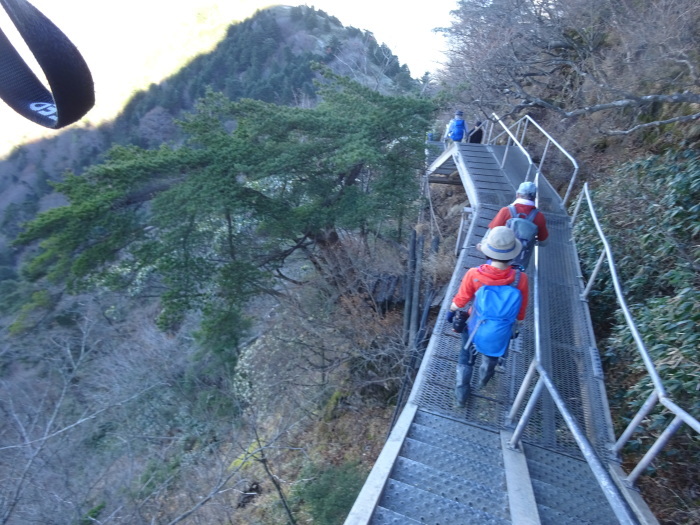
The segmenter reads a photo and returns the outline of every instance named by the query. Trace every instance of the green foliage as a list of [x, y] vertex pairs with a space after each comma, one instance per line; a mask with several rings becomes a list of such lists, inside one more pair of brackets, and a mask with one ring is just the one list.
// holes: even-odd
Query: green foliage
[[391, 231], [392, 223], [414, 211], [418, 194], [417, 175], [423, 164], [423, 135], [434, 109], [428, 101], [414, 98], [384, 96], [327, 72], [322, 103], [312, 109], [292, 108], [246, 99], [234, 103], [220, 94], [209, 93], [197, 106], [196, 111], [180, 122], [186, 139], [182, 145], [151, 150], [134, 147], [113, 147], [102, 164], [91, 166], [82, 176], [70, 175], [56, 188], [68, 198], [70, 205], [49, 210], [33, 220], [15, 242], [21, 246], [39, 242], [39, 253], [23, 268], [26, 278], [65, 282], [71, 292], [91, 286], [103, 286], [140, 295], [158, 295], [163, 306], [157, 322], [163, 330], [177, 330], [189, 311], [204, 314], [196, 339], [228, 365], [235, 365], [237, 344], [248, 325], [241, 311], [250, 298], [269, 289], [271, 277], [297, 249], [340, 239], [339, 229], [360, 233]]
[[87, 512], [84, 518], [79, 521], [79, 525], [91, 525], [97, 522], [100, 515], [106, 506], [104, 502], [97, 505], [91, 509]]
[[22, 304], [18, 314], [9, 327], [9, 333], [12, 335], [18, 335], [32, 328], [39, 318], [51, 310], [55, 303], [55, 299], [45, 290], [32, 291], [28, 300]]
[[339, 466], [322, 467], [315, 465], [308, 467], [302, 475], [303, 478], [313, 478], [309, 482], [298, 486], [295, 494], [309, 510], [315, 524], [324, 525], [337, 525], [343, 522], [350, 510], [366, 478], [366, 474], [362, 472], [357, 463], [346, 463]]
[[171, 484], [179, 475], [181, 463], [181, 458], [179, 456], [167, 459], [153, 459], [149, 460], [140, 477], [139, 485], [137, 489], [137, 495], [140, 499], [146, 497], [158, 490], [162, 490], [164, 486]]
[[17, 274], [14, 267], [10, 266], [0, 266], [0, 282], [7, 280], [15, 279], [17, 276]]
[[[672, 295], [688, 286], [697, 287], [699, 282], [698, 263], [700, 256], [700, 159], [695, 151], [681, 151], [626, 164], [619, 169], [617, 176], [610, 178], [593, 192], [593, 200], [609, 240], [613, 247], [618, 270], [625, 285], [626, 300], [630, 303], [643, 303], [650, 297]], [[589, 218], [584, 215], [577, 224], [576, 231], [582, 264], [586, 272], [592, 271], [602, 248]], [[604, 281], [595, 289], [605, 289], [599, 302], [606, 310], [607, 316], [616, 309], [613, 288], [604, 282], [608, 278], [605, 268], [600, 277]]]
[[[614, 252], [627, 303], [631, 306], [637, 328], [671, 398], [695, 417], [700, 417], [700, 390], [696, 387], [700, 371], [697, 350], [700, 345], [700, 198], [700, 157], [697, 152], [686, 150], [648, 158], [627, 164], [595, 191], [593, 199], [597, 214]], [[606, 360], [615, 375], [615, 381], [621, 388], [612, 399], [627, 421], [651, 394], [653, 387], [628, 327], [620, 314], [613, 315], [617, 307], [611, 284], [604, 289], [600, 283], [593, 312], [601, 311], [613, 322], [606, 343]], [[592, 269], [600, 252], [600, 243], [594, 240], [591, 223], [584, 218], [577, 227], [579, 251], [586, 267]], [[656, 411], [641, 426], [657, 436], [670, 421], [669, 413]], [[631, 444], [644, 448], [640, 440]], [[665, 453], [672, 454], [677, 450], [670, 448]], [[700, 457], [696, 446], [693, 454]]]
[[336, 418], [337, 414], [338, 405], [348, 396], [347, 392], [336, 390], [332, 394], [327, 402], [324, 407], [323, 414], [323, 421], [328, 422]]
[[10, 314], [18, 311], [25, 304], [30, 300], [32, 294], [35, 290], [34, 286], [24, 281], [8, 278], [0, 281], [0, 297], [2, 297], [2, 301], [0, 301], [0, 313], [5, 314]]
[[[649, 299], [645, 305], [634, 308], [633, 313], [638, 328], [643, 336], [644, 343], [652, 358], [670, 396], [696, 418], [700, 418], [700, 394], [698, 390], [698, 379], [700, 375], [700, 360], [698, 360], [698, 348], [700, 348], [700, 290], [686, 287], [671, 297], [658, 297]], [[631, 351], [635, 346], [630, 332], [625, 324], [618, 326], [609, 343], [615, 347], [626, 349], [626, 361], [629, 365], [629, 374], [641, 378], [639, 382], [631, 386], [624, 395], [630, 411], [639, 409], [654, 387], [642, 363]], [[666, 417], [658, 418], [656, 423], [664, 426], [671, 421], [667, 413]]]

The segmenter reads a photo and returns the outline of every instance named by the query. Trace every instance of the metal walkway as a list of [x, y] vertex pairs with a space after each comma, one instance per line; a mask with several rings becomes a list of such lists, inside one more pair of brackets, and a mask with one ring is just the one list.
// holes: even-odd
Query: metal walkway
[[[612, 488], [621, 495], [623, 509], [616, 507], [596, 479], [551, 395], [540, 395], [517, 448], [508, 444], [523, 409], [509, 415], [535, 354], [534, 293], [539, 295], [540, 361], [601, 462], [607, 465], [614, 436], [606, 397], [601, 366], [586, 302], [580, 299], [583, 286], [569, 220], [560, 196], [544, 178], [539, 176], [538, 207], [546, 215], [550, 238], [527, 270], [531, 278], [529, 311], [519, 336], [511, 347], [505, 365], [482, 391], [477, 389], [475, 373], [466, 409], [453, 408], [453, 388], [460, 338], [444, 320], [446, 310], [467, 268], [483, 263], [485, 258], [475, 248], [498, 210], [512, 201], [518, 184], [524, 180], [528, 161], [513, 147], [476, 144], [454, 144], [448, 151], [437, 153], [426, 174], [429, 180], [459, 174], [473, 212], [451, 280], [410, 397], [346, 521], [345, 525], [384, 524], [575, 524], [655, 523], [653, 516], [639, 510], [638, 496], [620, 486]], [[541, 276], [533, 287], [535, 273]]]

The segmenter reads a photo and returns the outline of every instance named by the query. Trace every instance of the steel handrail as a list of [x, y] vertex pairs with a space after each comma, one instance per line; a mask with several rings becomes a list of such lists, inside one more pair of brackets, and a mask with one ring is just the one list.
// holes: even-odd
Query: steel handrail
[[512, 406], [506, 418], [506, 424], [511, 425], [515, 417], [527, 395], [527, 390], [537, 374], [539, 375], [532, 393], [509, 441], [509, 447], [517, 450], [520, 444], [524, 432], [535, 409], [542, 392], [546, 388], [553, 400], [565, 423], [569, 429], [591, 470], [620, 524], [633, 525], [639, 523], [628, 504], [600, 459], [584, 433], [567, 407], [550, 376], [542, 365], [539, 278], [539, 247], [535, 244], [534, 257], [534, 265], [532, 277], [533, 289], [533, 323], [534, 329], [535, 355], [530, 365]]
[[557, 388], [542, 364], [541, 324], [540, 320], [539, 265], [539, 247], [535, 244], [533, 282], [533, 306], [535, 341], [535, 356], [530, 365], [521, 385], [512, 407], [506, 418], [506, 424], [511, 425], [526, 395], [527, 391], [536, 374], [539, 374], [535, 387], [508, 443], [509, 447], [517, 450], [523, 435], [543, 391], [546, 388], [575, 440], [577, 445], [620, 524], [628, 525], [634, 525], [638, 523], [625, 498], [620, 491], [576, 420], [567, 407]]
[[[537, 171], [541, 173], [541, 167], [546, 157], [550, 144], [552, 144], [571, 162], [573, 169], [566, 192], [562, 200], [564, 208], [566, 206], [577, 178], [579, 167], [576, 161], [553, 137], [528, 115], [527, 115], [514, 122], [509, 128], [495, 113], [492, 118], [504, 128], [503, 132], [491, 137], [491, 130], [489, 130], [489, 143], [493, 144], [507, 133], [509, 137], [509, 140], [513, 140], [520, 150], [524, 152], [531, 164], [535, 165], [530, 156], [522, 145], [530, 124], [534, 126], [547, 139], [544, 148], [542, 157], [536, 167]], [[511, 129], [515, 127], [519, 130], [522, 128], [521, 138], [517, 139]]]
[[[527, 390], [537, 374], [539, 375], [533, 391], [509, 441], [510, 448], [517, 449], [530, 418], [536, 407], [537, 402], [546, 387], [565, 423], [571, 432], [576, 442], [620, 524], [637, 524], [638, 522], [628, 504], [605, 467], [556, 388], [554, 383], [542, 364], [540, 300], [539, 285], [539, 247], [536, 243], [534, 251], [534, 264], [532, 277], [533, 289], [533, 319], [535, 350], [535, 355], [518, 392], [512, 407], [506, 418], [506, 424], [511, 425], [527, 394]], [[511, 130], [501, 124], [510, 138], [532, 163], [530, 155]], [[536, 123], [527, 117], [530, 121], [557, 145], [572, 161], [577, 171], [578, 166], [570, 155], [566, 152]], [[535, 183], [539, 184], [540, 170], [537, 166]]]
[[[600, 224], [586, 182], [578, 199], [572, 219], [572, 225], [577, 218], [584, 196], [588, 205], [592, 220], [603, 246], [603, 251], [581, 297], [584, 301], [605, 259], [607, 260], [618, 303], [650, 377], [654, 386], [654, 390], [611, 448], [613, 454], [618, 455], [644, 419], [660, 403], [675, 417], [623, 481], [631, 489], [639, 477], [663, 449], [683, 422], [700, 434], [700, 422], [694, 417], [674, 402], [668, 395], [658, 372], [638, 330], [633, 317], [626, 303], [610, 246]], [[555, 386], [541, 363], [541, 353], [537, 264], [535, 278], [534, 310], [535, 318], [535, 356], [525, 377], [507, 418], [508, 424], [512, 423], [526, 396], [527, 390], [535, 377], [535, 373], [539, 373], [539, 378], [511, 438], [510, 446], [517, 447], [537, 401], [546, 387], [590, 466], [600, 485], [617, 513], [615, 500], [617, 496], [609, 491], [608, 472], [602, 474], [597, 466], [598, 460], [584, 435], [563, 402], [556, 400], [559, 396]], [[538, 249], [536, 248], [534, 261], [538, 261]]]
[[[517, 449], [526, 426], [544, 389], [548, 391], [576, 442], [620, 524], [638, 524], [639, 522], [615, 483], [611, 475], [595, 452], [594, 448], [590, 443], [574, 417], [568, 409], [564, 400], [559, 393], [553, 381], [540, 362], [534, 359], [531, 366], [540, 374], [536, 385], [509, 443], [510, 447]], [[527, 386], [524, 381], [523, 386]]]
[[[662, 380], [637, 328], [633, 317], [627, 305], [615, 264], [612, 251], [598, 219], [587, 183], [585, 183], [576, 206], [576, 212], [572, 219], [572, 226], [575, 220], [584, 196], [589, 208], [590, 215], [603, 246], [601, 255], [585, 289], [584, 294], [588, 293], [602, 265], [602, 260], [607, 259], [610, 274], [618, 303], [637, 348], [654, 387], [654, 391], [643, 405], [612, 447], [612, 453], [619, 454], [648, 413], [660, 403], [675, 416], [673, 420], [656, 441], [625, 480], [628, 484], [633, 485], [639, 477], [668, 442], [683, 422], [700, 434], [700, 421], [691, 415], [678, 405], [669, 397]], [[586, 295], [582, 295], [582, 299], [586, 299]]]
[[[502, 119], [493, 113], [493, 117], [497, 123], [501, 125], [504, 130], [493, 138], [489, 137], [489, 143], [493, 144], [501, 137], [505, 134], [508, 136], [508, 141], [507, 145], [514, 144], [528, 160], [528, 171], [525, 176], [525, 180], [529, 180], [530, 172], [534, 166], [538, 173], [539, 167], [536, 166], [529, 153], [508, 126], [504, 123]], [[510, 148], [506, 148], [500, 166], [502, 168], [504, 167]]]

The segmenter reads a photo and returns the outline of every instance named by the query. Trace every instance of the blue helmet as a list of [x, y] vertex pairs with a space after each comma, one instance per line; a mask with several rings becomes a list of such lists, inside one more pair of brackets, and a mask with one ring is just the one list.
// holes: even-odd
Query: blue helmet
[[536, 196], [537, 191], [537, 187], [534, 183], [529, 181], [525, 181], [518, 186], [517, 193], [518, 194], [533, 198]]
[[461, 110], [459, 110], [455, 112], [455, 116], [459, 116], [459, 117], [463, 116], [463, 111]]

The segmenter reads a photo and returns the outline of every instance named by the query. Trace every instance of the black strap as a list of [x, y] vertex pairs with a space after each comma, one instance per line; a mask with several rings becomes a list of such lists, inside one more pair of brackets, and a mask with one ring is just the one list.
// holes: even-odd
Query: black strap
[[84, 116], [94, 105], [95, 101], [93, 80], [87, 64], [75, 46], [46, 16], [25, 0], [0, 0], [2, 5], [43, 71], [50, 88], [46, 88], [12, 45], [6, 35], [0, 29], [0, 98], [21, 115], [34, 122], [46, 127], [56, 129], [72, 124]]

